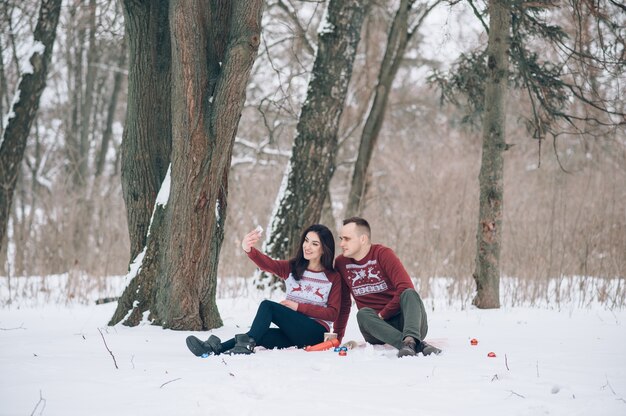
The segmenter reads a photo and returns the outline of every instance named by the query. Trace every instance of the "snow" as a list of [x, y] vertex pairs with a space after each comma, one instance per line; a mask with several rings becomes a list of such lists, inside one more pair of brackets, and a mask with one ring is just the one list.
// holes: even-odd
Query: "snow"
[[[23, 77], [28, 74], [33, 74], [34, 70], [30, 61], [35, 54], [43, 54], [45, 51], [45, 47], [42, 42], [32, 39], [30, 45], [26, 47], [26, 51], [23, 58], [18, 63], [20, 70], [20, 79], [17, 84], [19, 86], [21, 83]], [[20, 100], [21, 92], [18, 88], [15, 93], [8, 113], [3, 118], [2, 122], [3, 130], [6, 130], [11, 119], [15, 117], [14, 107]], [[0, 138], [0, 147], [4, 140], [4, 134]]]
[[[280, 185], [269, 221], [271, 232], [266, 233], [266, 238], [263, 244], [263, 252], [269, 252], [272, 250], [271, 235], [273, 235], [273, 231], [278, 229], [282, 219], [278, 215], [279, 211], [281, 208], [283, 200], [287, 200], [290, 196], [291, 192], [288, 188], [289, 178], [292, 167], [292, 162], [290, 158], [287, 164]], [[284, 208], [288, 211], [289, 207]]]
[[[155, 205], [163, 206], [167, 205], [169, 199], [171, 182], [171, 164], [170, 164], [167, 171], [166, 176], [163, 181], [161, 185], [160, 189], [155, 202]], [[154, 211], [153, 214], [154, 216]]]
[[[166, 206], [169, 200], [171, 181], [171, 162], [167, 171], [156, 198], [148, 229], [147, 236], [150, 236], [152, 225], [157, 208], [161, 207], [162, 208]], [[129, 285], [134, 278], [138, 275], [142, 267], [144, 257], [147, 251], [147, 244], [142, 250], [131, 262], [128, 273], [124, 278], [124, 286]]]
[[218, 197], [216, 200], [215, 210], [215, 214], [216, 222], [219, 229], [220, 217], [220, 201]]
[[327, 3], [324, 8], [324, 11], [318, 27], [318, 36], [321, 36], [325, 34], [331, 34], [335, 29], [335, 25], [330, 22], [329, 17], [328, 8], [330, 5], [330, 3]]
[[20, 63], [21, 72], [22, 76], [34, 73], [34, 69], [31, 63], [32, 57], [37, 54], [42, 55], [45, 51], [45, 45], [40, 41], [34, 39], [29, 49], [25, 55], [25, 59]]
[[130, 283], [138, 274], [141, 269], [145, 255], [147, 250], [147, 246], [144, 246], [142, 251], [133, 259], [129, 267], [129, 271], [125, 278], [125, 282]]
[[[445, 299], [424, 299], [429, 311], [429, 341], [445, 350], [443, 355], [397, 359], [393, 348], [367, 346], [349, 351], [345, 358], [331, 351], [310, 352], [294, 349], [268, 351], [260, 349], [253, 356], [230, 356], [194, 357], [186, 348], [185, 339], [191, 332], [166, 330], [145, 324], [134, 328], [105, 326], [115, 309], [115, 303], [96, 305], [91, 300], [121, 288], [122, 278], [101, 279], [94, 289], [68, 300], [68, 286], [86, 287], [80, 277], [64, 276], [12, 279], [13, 303], [7, 304], [7, 278], [0, 278], [0, 350], [0, 415], [30, 414], [51, 416], [56, 415], [275, 415], [366, 414], [405, 415], [409, 412], [425, 415], [626, 415], [625, 310], [610, 311], [594, 303], [589, 309], [562, 303], [559, 308], [537, 307], [505, 307], [494, 311], [466, 308]], [[211, 332], [224, 339], [247, 329], [264, 294], [248, 288], [246, 297], [233, 289], [225, 291], [222, 280], [218, 304], [225, 326]], [[362, 340], [357, 328], [354, 307], [345, 339]], [[476, 346], [469, 345], [471, 337], [479, 340]], [[194, 334], [205, 339], [209, 332]], [[29, 286], [35, 296], [26, 296]], [[488, 352], [495, 352], [496, 358], [488, 358]]]

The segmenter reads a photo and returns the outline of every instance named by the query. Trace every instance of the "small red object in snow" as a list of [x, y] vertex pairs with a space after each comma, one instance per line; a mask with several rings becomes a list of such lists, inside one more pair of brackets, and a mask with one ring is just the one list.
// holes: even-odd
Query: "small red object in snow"
[[345, 350], [340, 350], [338, 354], [340, 356], [345, 356], [347, 355], [347, 351]]
[[474, 338], [473, 337], [470, 341], [470, 343], [473, 347], [474, 346], [478, 344], [478, 340]]
[[490, 352], [486, 355], [491, 358], [492, 358], [496, 357], [496, 354], [494, 352]]

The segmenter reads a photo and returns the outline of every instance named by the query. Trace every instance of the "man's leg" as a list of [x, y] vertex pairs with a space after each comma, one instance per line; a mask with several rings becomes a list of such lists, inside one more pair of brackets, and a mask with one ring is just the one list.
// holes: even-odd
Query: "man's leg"
[[443, 351], [423, 341], [428, 331], [427, 316], [423, 303], [418, 293], [413, 289], [406, 289], [401, 295], [400, 301], [402, 313], [404, 320], [402, 334], [403, 342], [398, 354], [399, 357], [407, 356], [411, 356], [421, 352], [424, 356], [432, 354], [439, 354]]
[[424, 340], [428, 331], [427, 316], [424, 305], [418, 293], [413, 289], [406, 289], [401, 293], [400, 300], [401, 312], [404, 319], [404, 324], [402, 330], [402, 339], [408, 336], [413, 337], [417, 342]]
[[382, 344], [387, 343], [399, 349], [402, 345], [403, 335], [401, 331], [393, 326], [392, 323], [396, 317], [392, 318], [389, 322], [384, 320], [379, 317], [376, 311], [370, 308], [362, 308], [357, 313], [357, 321], [361, 332], [367, 343], [374, 344]]

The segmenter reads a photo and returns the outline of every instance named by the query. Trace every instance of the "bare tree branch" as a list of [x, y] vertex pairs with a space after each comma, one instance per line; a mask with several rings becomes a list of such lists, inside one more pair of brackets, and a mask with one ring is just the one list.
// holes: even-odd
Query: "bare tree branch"
[[109, 348], [107, 344], [103, 334], [101, 330], [98, 327], [98, 330], [103, 340], [105, 347], [111, 356], [114, 362], [115, 368], [118, 369], [119, 369], [115, 357], [112, 352]]

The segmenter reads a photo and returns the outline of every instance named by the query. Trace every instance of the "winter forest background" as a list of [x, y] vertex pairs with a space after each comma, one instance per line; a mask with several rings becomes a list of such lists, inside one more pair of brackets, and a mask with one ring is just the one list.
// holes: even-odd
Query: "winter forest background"
[[[346, 214], [352, 177], [366, 120], [373, 103], [381, 65], [398, 7], [408, 7], [408, 26], [416, 29], [401, 55], [384, 110], [384, 120], [367, 169], [365, 195], [357, 212], [371, 221], [374, 241], [393, 247], [427, 298], [432, 277], [449, 278], [447, 297], [470, 304], [474, 296], [482, 136], [482, 110], [473, 106], [471, 92], [485, 77], [468, 69], [466, 58], [478, 55], [488, 45], [486, 3], [432, 1], [428, 2], [373, 1], [365, 11], [336, 137], [337, 145], [327, 202], [319, 220], [336, 230]], [[525, 3], [547, 22], [561, 26], [572, 46], [604, 59], [591, 66], [578, 66], [574, 59], [566, 60], [563, 78], [591, 89], [598, 101], [581, 101], [568, 94], [560, 104], [564, 113], [593, 115], [579, 120], [539, 117], [549, 125], [542, 135], [532, 128], [533, 111], [541, 114], [539, 103], [513, 77], [506, 93], [506, 151], [504, 155], [500, 276], [512, 278], [512, 285], [500, 293], [502, 303], [537, 302], [563, 294], [598, 300], [612, 308], [625, 306], [626, 249], [626, 149], [624, 52], [626, 13], [620, 2], [606, 0], [598, 2]], [[123, 12], [146, 1], [63, 0], [46, 83], [19, 168], [1, 253], [2, 274], [14, 282], [24, 276], [63, 274], [95, 286], [108, 276], [125, 274], [139, 250], [132, 249], [122, 183], [122, 150], [129, 98], [129, 63], [137, 57], [130, 52]], [[254, 275], [254, 268], [240, 248], [240, 237], [260, 223], [269, 234], [293, 147], [318, 48], [320, 25], [328, 5], [323, 1], [267, 0], [264, 5], [258, 54], [251, 69], [228, 171], [228, 195], [219, 260], [209, 262], [220, 283]], [[0, 108], [3, 138], [20, 80], [27, 69], [41, 2], [4, 0], [0, 8]], [[560, 66], [565, 50], [536, 35], [527, 46], [541, 61]], [[223, 284], [217, 290], [247, 291], [236, 284]], [[80, 297], [80, 285], [68, 286], [68, 297]], [[443, 87], [466, 87], [455, 98]], [[167, 7], [167, 1], [158, 1], [152, 7]], [[311, 189], [295, 196], [305, 199]], [[26, 290], [17, 296], [33, 296]]]

